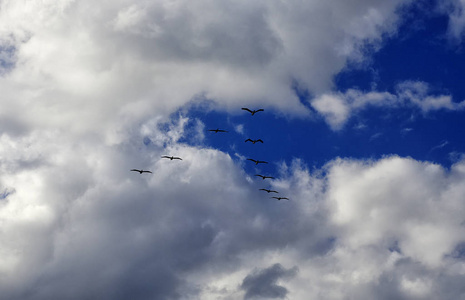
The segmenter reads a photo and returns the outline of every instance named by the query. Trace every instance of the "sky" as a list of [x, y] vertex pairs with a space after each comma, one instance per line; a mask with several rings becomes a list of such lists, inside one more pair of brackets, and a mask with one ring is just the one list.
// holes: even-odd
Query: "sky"
[[[335, 0], [331, 1], [231, 0], [119, 0], [115, 1], [65, 0], [0, 0], [0, 293], [5, 300], [94, 299], [204, 299], [208, 300], [265, 299], [372, 300], [465, 299], [465, 84], [462, 73], [465, 67], [465, 0]], [[241, 108], [264, 109], [253, 115]], [[163, 155], [182, 157], [182, 161], [165, 159]], [[151, 170], [140, 175], [130, 169]], [[256, 164], [248, 159], [262, 160], [267, 164]], [[274, 177], [264, 180], [256, 174]], [[252, 144], [248, 139], [264, 141]]]

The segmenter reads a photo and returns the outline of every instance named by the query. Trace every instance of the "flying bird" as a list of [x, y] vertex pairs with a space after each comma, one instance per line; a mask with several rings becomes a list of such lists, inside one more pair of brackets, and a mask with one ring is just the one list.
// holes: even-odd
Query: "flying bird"
[[247, 108], [242, 108], [242, 110], [245, 110], [251, 113], [252, 115], [252, 116], [256, 113], [262, 111], [264, 111], [264, 109], [252, 110], [251, 110]]
[[274, 177], [270, 176], [266, 176], [258, 174], [254, 175], [260, 177], [263, 179], [263, 180], [268, 178], [272, 179], [276, 179]]
[[284, 199], [289, 200], [289, 198], [285, 197], [270, 197], [272, 198], [276, 198], [274, 199], [280, 200]]
[[167, 155], [161, 157], [163, 158], [167, 158], [171, 160], [176, 159], [181, 160], [183, 159], [179, 157], [169, 156], [165, 156]]
[[217, 133], [220, 132], [227, 132], [229, 131], [218, 129], [210, 129], [209, 131]]
[[250, 139], [245, 140], [245, 142], [248, 142], [249, 141], [253, 143], [254, 144], [258, 142], [264, 143], [263, 142], [261, 139], [253, 140], [249, 138]]
[[257, 160], [249, 158], [247, 160], [251, 161], [255, 163], [257, 165], [260, 163], [268, 164], [268, 162], [264, 161]]
[[268, 193], [280, 193], [278, 191], [266, 189], [259, 189], [265, 191]]
[[132, 171], [139, 172], [140, 174], [145, 173], [153, 173], [150, 171], [145, 170], [131, 169], [133, 170], [129, 170]]

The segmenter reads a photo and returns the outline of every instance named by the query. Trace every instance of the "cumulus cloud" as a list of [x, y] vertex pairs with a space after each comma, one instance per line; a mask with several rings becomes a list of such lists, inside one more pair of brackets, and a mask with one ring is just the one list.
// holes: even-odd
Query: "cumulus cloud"
[[[386, 248], [395, 243], [402, 253], [428, 265], [437, 265], [441, 263], [444, 256], [451, 251], [463, 239], [460, 235], [462, 218], [455, 211], [459, 194], [463, 188], [459, 182], [462, 177], [462, 165], [455, 166], [452, 172], [458, 176], [453, 180], [449, 180], [441, 166], [425, 163], [420, 163], [410, 159], [403, 159], [396, 157], [392, 157], [373, 164], [365, 164], [343, 161], [335, 161], [332, 173], [329, 177], [330, 185], [336, 189], [329, 192], [329, 200], [335, 205], [332, 220], [348, 232], [356, 232], [353, 236], [346, 234], [346, 243], [356, 247], [361, 247], [371, 244], [386, 243]], [[437, 220], [438, 215], [448, 216], [447, 220]], [[375, 187], [369, 191], [369, 186]], [[403, 180], [405, 184], [398, 184]], [[359, 184], [367, 188], [362, 188]]]
[[166, 116], [193, 99], [213, 99], [221, 109], [234, 109], [245, 103], [273, 106], [293, 114], [304, 115], [309, 113], [300, 102], [293, 89], [295, 81], [302, 88], [319, 94], [332, 86], [332, 77], [343, 68], [348, 60], [364, 58], [364, 45], [380, 43], [382, 35], [395, 32], [398, 21], [398, 7], [410, 1], [393, 1], [369, 0], [350, 3], [343, 1], [315, 3], [270, 1], [202, 1], [194, 4], [183, 1], [126, 1], [98, 3], [83, 1], [59, 0], [38, 2], [2, 1], [0, 13], [0, 55], [3, 76], [0, 80], [2, 102], [1, 121], [10, 134], [18, 134], [36, 128], [65, 127], [71, 132], [103, 132], [109, 142], [121, 141], [121, 128], [134, 125], [137, 120], [151, 117], [155, 115]]
[[350, 107], [345, 100], [337, 95], [329, 95], [325, 94], [312, 101], [312, 107], [322, 115], [325, 119], [328, 124], [334, 129], [340, 129], [342, 126], [350, 116]]
[[[285, 110], [292, 115], [309, 114], [293, 90], [295, 84], [324, 97], [315, 100], [314, 104], [336, 129], [359, 107], [406, 98], [426, 112], [440, 108], [458, 109], [448, 98], [433, 98], [411, 87], [400, 89], [397, 95], [356, 92], [334, 96], [326, 92], [332, 87], [332, 76], [343, 68], [348, 60], [363, 60], [364, 45], [377, 45], [385, 34], [396, 32], [399, 6], [410, 1], [384, 1], [380, 0], [299, 2], [263, 1], [113, 1], [108, 2], [56, 0], [37, 1], [7, 0], [0, 3], [0, 127], [0, 293], [4, 299], [237, 299], [266, 295], [268, 287], [276, 297], [342, 299], [349, 295], [358, 299], [427, 298], [425, 291], [442, 299], [458, 299], [463, 279], [462, 230], [464, 162], [460, 158], [450, 170], [412, 159], [392, 157], [370, 162], [339, 159], [311, 172], [302, 160], [280, 165], [279, 177], [270, 184], [291, 201], [274, 201], [259, 190], [261, 182], [249, 177], [229, 154], [203, 146], [205, 126], [201, 120], [173, 113], [198, 101], [214, 103], [216, 109], [233, 110], [248, 102]], [[182, 156], [182, 161], [161, 160], [160, 155]], [[129, 172], [133, 167], [151, 170], [153, 174]]]
[[[273, 201], [260, 190], [261, 180], [248, 180], [240, 165], [227, 154], [216, 150], [174, 142], [186, 121], [175, 119], [167, 132], [143, 123], [142, 130], [126, 142], [115, 145], [102, 145], [86, 139], [77, 145], [59, 136], [62, 142], [55, 143], [57, 136], [38, 134], [32, 139], [14, 140], [2, 135], [1, 157], [10, 157], [9, 161], [2, 160], [0, 182], [1, 190], [15, 191], [2, 194], [0, 216], [2, 244], [0, 250], [3, 258], [0, 266], [2, 295], [7, 299], [49, 299], [55, 297], [71, 299], [154, 299], [238, 299], [260, 297], [343, 299], [348, 295], [362, 299], [414, 299], [425, 299], [433, 293], [443, 299], [451, 299], [460, 292], [463, 263], [459, 250], [464, 241], [462, 196], [464, 192], [465, 162], [459, 161], [448, 171], [437, 165], [407, 158], [389, 157], [376, 161], [334, 160], [320, 170], [309, 171], [304, 162], [296, 160], [290, 165], [281, 165], [278, 178], [270, 183], [272, 188], [289, 197], [290, 201]], [[183, 161], [161, 160], [160, 155], [168, 153], [181, 156]], [[129, 171], [132, 167], [144, 167], [154, 173], [141, 175]], [[155, 142], [143, 143], [145, 136]]]
[[335, 93], [323, 94], [310, 101], [313, 108], [320, 114], [321, 114], [330, 127], [334, 130], [340, 130], [350, 118], [353, 115], [367, 107], [386, 107], [390, 108], [403, 107], [414, 107], [420, 110], [424, 114], [438, 110], [448, 110], [452, 111], [463, 110], [465, 107], [465, 101], [455, 103], [450, 95], [429, 95], [430, 88], [428, 84], [424, 82], [412, 81], [407, 81], [401, 83], [396, 86], [396, 93], [382, 92], [375, 91], [365, 92], [351, 88], [344, 93], [339, 92]]

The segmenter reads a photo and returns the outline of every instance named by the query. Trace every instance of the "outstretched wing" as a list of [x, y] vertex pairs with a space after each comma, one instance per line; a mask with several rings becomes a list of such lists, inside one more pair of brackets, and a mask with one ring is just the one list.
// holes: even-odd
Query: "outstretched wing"
[[229, 131], [223, 130], [218, 130], [218, 132], [227, 132]]
[[258, 174], [254, 175], [260, 177], [262, 178], [265, 177], [265, 176]]
[[153, 172], [149, 171], [143, 170], [142, 173], [151, 173]]
[[132, 169], [129, 171], [133, 171], [140, 172], [142, 171], [137, 169]]
[[253, 159], [249, 158], [247, 160], [251, 161], [256, 163], [257, 161]]
[[255, 142], [253, 140], [249, 138], [250, 139], [245, 140], [245, 142], [250, 141], [251, 142]]
[[265, 109], [257, 109], [259, 110], [255, 110], [255, 112], [265, 111], [263, 110]]
[[166, 156], [162, 156], [162, 158], [167, 158], [172, 159], [170, 158], [172, 157], [168, 156], [164, 155]]
[[216, 129], [210, 129], [212, 130], [207, 130], [209, 131], [216, 132], [218, 130]]
[[258, 190], [261, 190], [265, 191], [269, 193], [271, 191], [263, 188]]
[[183, 160], [181, 159], [183, 158], [177, 157], [173, 157], [173, 159]]
[[280, 192], [273, 190], [268, 191], [274, 193], [278, 193]]
[[278, 197], [273, 196], [273, 197], [270, 198], [276, 198], [274, 199], [280, 200], [280, 198]]
[[267, 164], [269, 163], [265, 161], [258, 161], [258, 163], [262, 163]]
[[245, 110], [251, 113], [252, 113], [252, 110], [251, 110], [247, 108], [242, 108], [242, 110]]
[[265, 176], [265, 178], [274, 179], [276, 179], [274, 177], [270, 176]]
[[259, 142], [264, 143], [263, 140], [259, 139], [254, 142]]

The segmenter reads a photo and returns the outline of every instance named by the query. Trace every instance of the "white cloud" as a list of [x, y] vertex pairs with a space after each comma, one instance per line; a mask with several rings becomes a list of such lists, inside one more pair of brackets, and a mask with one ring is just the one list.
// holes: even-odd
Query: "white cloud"
[[234, 125], [234, 130], [238, 133], [242, 135], [244, 135], [244, 126], [243, 124], [239, 124], [235, 126]]
[[[250, 273], [257, 285], [278, 264], [283, 268], [264, 284], [276, 288], [293, 299], [344, 299], [348, 294], [358, 299], [388, 299], [389, 295], [425, 297], [417, 291], [426, 288], [442, 299], [457, 299], [463, 277], [463, 259], [457, 249], [462, 236], [464, 162], [460, 159], [450, 171], [410, 159], [388, 158], [375, 162], [337, 160], [311, 173], [300, 160], [281, 167], [279, 178], [270, 183], [291, 201], [273, 201], [229, 154], [202, 147], [205, 127], [201, 120], [171, 114], [195, 99], [212, 99], [219, 109], [234, 110], [246, 103], [273, 106], [298, 116], [308, 113], [291, 88], [295, 84], [323, 96], [314, 103], [336, 129], [358, 108], [399, 100], [400, 95], [377, 93], [328, 94], [333, 76], [350, 60], [363, 59], [363, 44], [377, 45], [383, 35], [396, 31], [398, 5], [410, 1], [320, 1], [316, 2], [248, 1], [203, 1], [194, 3], [183, 1], [45, 1], [7, 0], [0, 3], [0, 58], [3, 62], [0, 83], [0, 227], [0, 294], [6, 299], [200, 299], [242, 299], [247, 292], [239, 288]], [[403, 97], [426, 111], [442, 108], [457, 108], [445, 98], [433, 98], [418, 92]], [[183, 161], [162, 160], [160, 155], [179, 155]], [[151, 169], [153, 175], [129, 172], [133, 168]], [[294, 276], [280, 283], [281, 275], [297, 268]], [[388, 250], [396, 245], [400, 251]]]
[[[58, 131], [53, 135], [38, 134], [28, 139], [16, 140], [2, 135], [1, 157], [9, 157], [10, 161], [2, 160], [0, 186], [16, 191], [1, 199], [0, 220], [2, 227], [0, 252], [2, 256], [0, 289], [5, 298], [46, 299], [53, 297], [88, 299], [125, 299], [129, 296], [140, 298], [242, 299], [252, 289], [240, 290], [240, 285], [255, 269], [262, 270], [255, 283], [272, 284], [278, 294], [301, 300], [320, 295], [322, 299], [343, 299], [348, 295], [362, 299], [388, 299], [386, 288], [402, 297], [426, 297], [421, 293], [427, 287], [431, 293], [444, 296], [447, 289], [455, 288], [450, 294], [458, 293], [461, 289], [436, 280], [446, 272], [452, 282], [461, 278], [462, 257], [452, 255], [463, 240], [463, 203], [465, 171], [464, 162], [460, 161], [448, 171], [439, 166], [406, 158], [392, 157], [370, 162], [338, 159], [312, 174], [300, 160], [289, 166], [282, 164], [278, 178], [270, 183], [291, 201], [275, 201], [260, 190], [262, 181], [248, 181], [245, 172], [228, 155], [216, 150], [184, 145], [176, 142], [183, 133], [182, 125], [192, 121], [176, 117], [167, 130], [151, 135], [142, 130], [123, 143], [116, 145], [101, 145], [89, 139], [76, 144], [67, 139], [65, 132]], [[277, 281], [280, 275], [264, 278], [279, 263], [283, 270], [296, 270], [293, 277]], [[163, 153], [182, 156], [183, 161], [170, 161], [159, 158]], [[154, 174], [139, 174], [128, 171], [135, 167], [150, 169]], [[145, 145], [142, 141], [147, 135], [155, 141]], [[158, 144], [157, 139], [171, 142]], [[140, 128], [151, 128], [146, 123]]]
[[312, 101], [312, 106], [325, 118], [326, 122], [330, 125], [332, 129], [336, 130], [341, 128], [349, 117], [350, 115], [350, 107], [346, 101], [340, 95], [336, 95], [323, 95]]
[[444, 109], [445, 110], [461, 110], [465, 108], [465, 101], [457, 103], [452, 101], [452, 97], [449, 95], [444, 95], [434, 96], [428, 95], [429, 90], [429, 86], [423, 82], [407, 81], [398, 85], [397, 88], [398, 97], [403, 101], [410, 102], [420, 108], [422, 112], [426, 113], [432, 111]]
[[122, 1], [99, 3], [88, 1], [38, 1], [2, 1], [0, 13], [0, 54], [7, 69], [0, 81], [2, 92], [2, 119], [9, 119], [5, 131], [20, 133], [35, 128], [65, 127], [72, 132], [101, 132], [110, 143], [122, 140], [117, 132], [126, 126], [131, 126], [138, 120], [171, 113], [199, 95], [217, 102], [222, 109], [236, 109], [245, 103], [254, 103], [266, 106], [274, 106], [291, 114], [304, 115], [309, 113], [299, 101], [293, 90], [293, 82], [297, 81], [300, 87], [320, 94], [332, 86], [332, 77], [344, 67], [348, 59], [363, 58], [363, 44], [377, 44], [383, 34], [395, 31], [398, 21], [396, 11], [399, 5], [410, 1], [393, 1], [367, 0], [349, 4], [344, 1], [327, 2], [229, 1], [204, 1], [187, 4], [183, 1]]
[[343, 93], [335, 93], [323, 94], [311, 100], [311, 105], [317, 112], [323, 116], [325, 120], [333, 130], [338, 130], [342, 128], [352, 115], [365, 108], [371, 106], [385, 107], [392, 108], [410, 106], [416, 107], [424, 114], [438, 110], [463, 110], [465, 107], [465, 101], [459, 102], [453, 102], [451, 95], [429, 95], [429, 85], [423, 82], [411, 81], [407, 81], [401, 83], [396, 86], [396, 93], [394, 94], [387, 92], [365, 92], [358, 90], [350, 89]]
[[448, 0], [443, 2], [445, 3], [440, 3], [443, 10], [447, 12], [449, 16], [448, 33], [449, 36], [452, 40], [460, 42], [463, 38], [464, 31], [465, 27], [465, 16], [464, 12], [465, 8], [465, 0]]

